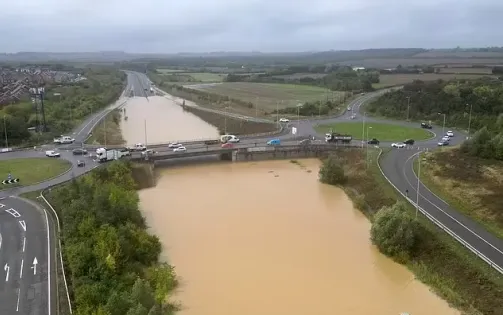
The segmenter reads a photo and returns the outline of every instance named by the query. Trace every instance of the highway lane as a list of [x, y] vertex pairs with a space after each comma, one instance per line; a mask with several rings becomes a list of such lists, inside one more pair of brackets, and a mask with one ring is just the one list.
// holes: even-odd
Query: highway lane
[[55, 298], [50, 294], [54, 287], [49, 288], [50, 261], [49, 256], [48, 221], [42, 209], [37, 209], [21, 200], [14, 198], [7, 198], [0, 201], [0, 231], [2, 235], [2, 244], [0, 248], [0, 314], [21, 314], [25, 315], [38, 314], [44, 315], [49, 314], [54, 306], [54, 300], [48, 300]]

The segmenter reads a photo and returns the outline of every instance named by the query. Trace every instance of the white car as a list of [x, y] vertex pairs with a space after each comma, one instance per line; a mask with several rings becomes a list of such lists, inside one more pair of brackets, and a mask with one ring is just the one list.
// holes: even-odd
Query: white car
[[446, 141], [446, 142], [450, 140], [450, 137], [449, 136], [446, 136], [442, 137], [441, 141], [442, 139], [442, 141]]
[[152, 155], [155, 154], [155, 151], [151, 149], [148, 149], [142, 152], [141, 153], [142, 156], [148, 155]]
[[50, 151], [46, 151], [45, 154], [48, 157], [60, 157], [60, 153], [57, 152], [53, 150], [48, 150]]
[[228, 139], [227, 142], [228, 143], [239, 143], [240, 141], [240, 139], [236, 137], [232, 137]]
[[391, 147], [396, 148], [403, 148], [407, 146], [403, 143], [393, 143], [392, 142]]
[[173, 148], [178, 148], [184, 146], [180, 143], [174, 142], [175, 143], [171, 143], [167, 146], [170, 148], [175, 149]]
[[181, 147], [174, 148], [173, 151], [174, 152], [185, 152], [187, 149], [183, 146], [179, 146]]
[[290, 120], [286, 118], [281, 118], [280, 117], [279, 122], [286, 123], [290, 122]]
[[447, 131], [446, 135], [449, 137], [454, 137], [454, 133], [453, 132], [449, 130], [450, 131]]

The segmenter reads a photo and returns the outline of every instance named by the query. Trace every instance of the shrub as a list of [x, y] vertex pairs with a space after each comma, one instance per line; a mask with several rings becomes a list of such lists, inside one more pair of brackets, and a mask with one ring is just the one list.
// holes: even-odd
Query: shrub
[[406, 212], [405, 205], [401, 203], [397, 203], [390, 207], [384, 207], [375, 215], [371, 230], [371, 240], [379, 249], [383, 254], [396, 258], [402, 262], [411, 256], [417, 240], [417, 222], [412, 219]]
[[347, 177], [344, 171], [341, 160], [334, 156], [331, 156], [324, 160], [319, 172], [319, 180], [323, 183], [333, 185], [344, 185], [347, 181]]

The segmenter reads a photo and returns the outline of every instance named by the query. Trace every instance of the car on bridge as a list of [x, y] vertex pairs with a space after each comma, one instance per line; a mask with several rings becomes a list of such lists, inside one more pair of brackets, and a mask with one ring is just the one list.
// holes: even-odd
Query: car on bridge
[[74, 149], [72, 152], [73, 155], [87, 155], [88, 151], [86, 149], [80, 148], [76, 148], [78, 149]]
[[172, 149], [182, 147], [183, 145], [183, 144], [175, 142], [171, 143], [167, 146]]
[[378, 139], [374, 138], [373, 138], [367, 142], [368, 144], [375, 145], [379, 145], [380, 141]]
[[141, 143], [139, 143], [135, 144], [135, 145], [131, 147], [127, 147], [128, 150], [131, 151], [145, 151], [147, 149], [145, 145]]
[[401, 143], [393, 143], [392, 142], [391, 147], [396, 148], [405, 148], [406, 146], [405, 144], [400, 142]]
[[272, 139], [268, 141], [267, 144], [268, 145], [280, 145], [281, 143], [280, 139]]
[[221, 143], [239, 143], [240, 141], [240, 139], [234, 135], [222, 135], [220, 139]]
[[227, 142], [229, 143], [225, 143], [221, 145], [221, 148], [233, 148], [234, 146], [234, 144], [232, 143]]
[[182, 146], [176, 148], [175, 149], [174, 147], [173, 152], [185, 152], [187, 151], [186, 147]]
[[280, 117], [279, 122], [283, 123], [287, 123], [291, 121], [290, 120], [286, 118], [281, 118]]

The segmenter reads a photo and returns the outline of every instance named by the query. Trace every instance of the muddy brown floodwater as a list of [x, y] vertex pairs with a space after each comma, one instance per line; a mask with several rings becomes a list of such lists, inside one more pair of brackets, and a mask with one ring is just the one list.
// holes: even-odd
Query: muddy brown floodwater
[[[198, 117], [188, 112], [183, 111], [182, 107], [178, 105], [172, 100], [158, 96], [152, 96], [147, 99], [143, 97], [136, 97], [129, 99], [125, 109], [125, 113], [122, 118], [121, 127], [123, 137], [128, 144], [141, 143], [145, 143], [145, 124], [146, 128], [147, 144], [163, 143], [176, 140], [191, 140], [217, 138], [219, 133], [217, 128], [208, 124]], [[127, 115], [127, 120], [123, 117]]]
[[182, 284], [174, 297], [184, 305], [181, 315], [281, 315], [335, 315], [399, 315], [402, 311], [413, 315], [442, 315], [459, 314], [421, 283], [404, 267], [381, 255], [369, 242], [370, 222], [352, 204], [343, 191], [335, 187], [319, 184], [317, 177], [319, 160], [301, 160], [302, 167], [288, 161], [269, 161], [257, 163], [216, 164], [174, 168], [161, 170], [158, 185], [154, 188], [140, 191], [141, 207], [153, 232], [159, 236], [164, 246], [163, 258], [174, 264]]

